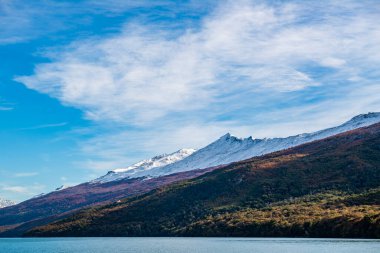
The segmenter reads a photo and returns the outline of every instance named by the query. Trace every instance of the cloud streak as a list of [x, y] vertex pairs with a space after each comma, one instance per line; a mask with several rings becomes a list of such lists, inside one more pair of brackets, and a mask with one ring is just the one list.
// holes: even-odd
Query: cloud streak
[[39, 184], [36, 183], [29, 186], [11, 185], [4, 184], [0, 184], [0, 190], [15, 194], [22, 196], [28, 196], [30, 197], [41, 193], [45, 188], [45, 186], [40, 184]]
[[0, 107], [0, 111], [10, 111], [14, 109], [13, 107], [1, 106]]
[[14, 177], [33, 177], [38, 175], [40, 173], [36, 172], [19, 172], [21, 173], [16, 173], [15, 172]]
[[19, 129], [22, 130], [33, 130], [49, 128], [62, 127], [67, 125], [69, 123], [65, 122], [59, 122], [61, 123], [45, 124], [39, 125], [25, 128]]
[[[145, 0], [133, 1], [110, 0], [104, 1], [99, 1], [85, 0], [81, 1], [51, 0], [28, 2], [21, 0], [0, 0], [0, 25], [2, 28], [0, 32], [0, 45], [12, 44], [29, 41], [43, 37], [46, 39], [56, 36], [61, 36], [66, 31], [72, 31], [76, 29], [85, 29], [99, 17], [103, 18], [118, 17], [126, 13], [130, 14], [135, 12], [147, 13], [153, 8], [170, 9], [170, 15], [177, 14], [195, 8], [201, 9], [208, 5], [204, 1], [192, 0], [179, 6], [175, 1], [168, 0], [152, 1]], [[111, 30], [115, 28], [107, 27]]]

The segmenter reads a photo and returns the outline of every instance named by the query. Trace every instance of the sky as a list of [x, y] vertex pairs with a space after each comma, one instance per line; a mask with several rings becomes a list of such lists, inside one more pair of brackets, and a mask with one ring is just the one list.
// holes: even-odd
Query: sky
[[18, 201], [22, 201], [41, 193], [51, 191], [62, 185], [73, 185], [91, 180], [113, 169], [127, 166], [142, 159], [184, 148], [201, 148], [228, 132], [239, 137], [282, 137], [322, 129], [340, 124], [358, 114], [380, 110], [380, 12], [380, 2], [376, 0], [350, 1], [245, 0], [223, 1], [192, 0], [184, 1], [133, 1], [111, 0], [98, 1], [40, 0], [0, 0], [0, 197]]

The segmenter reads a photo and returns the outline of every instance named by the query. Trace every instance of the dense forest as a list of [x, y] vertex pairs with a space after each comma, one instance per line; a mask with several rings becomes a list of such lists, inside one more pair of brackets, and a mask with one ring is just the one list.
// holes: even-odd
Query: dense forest
[[157, 189], [142, 195], [125, 199], [114, 204], [83, 210], [63, 220], [30, 230], [24, 235], [29, 236], [288, 236], [311, 237], [353, 237], [380, 238], [380, 123], [372, 126], [356, 130], [275, 153], [231, 164], [191, 180], [187, 180]]

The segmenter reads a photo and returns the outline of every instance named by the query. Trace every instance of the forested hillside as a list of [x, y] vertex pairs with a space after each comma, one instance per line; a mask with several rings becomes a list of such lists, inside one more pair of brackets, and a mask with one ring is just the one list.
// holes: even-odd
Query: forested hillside
[[279, 152], [235, 163], [193, 179], [184, 181], [160, 188], [146, 194], [124, 200], [115, 204], [84, 210], [66, 219], [29, 231], [26, 235], [31, 236], [301, 236], [324, 237], [357, 237], [380, 238], [380, 201], [379, 197], [380, 177], [380, 123], [369, 127], [355, 130]]

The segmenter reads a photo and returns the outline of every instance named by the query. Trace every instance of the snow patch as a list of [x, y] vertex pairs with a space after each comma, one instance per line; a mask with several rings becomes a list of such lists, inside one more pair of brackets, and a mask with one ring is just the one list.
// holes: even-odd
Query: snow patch
[[[153, 157], [153, 158], [141, 161], [126, 168], [119, 168], [108, 172], [106, 175], [92, 181], [90, 183], [104, 183], [112, 181], [119, 180], [126, 178], [133, 178], [140, 177], [139, 175], [143, 174], [149, 171], [154, 168], [160, 168], [170, 164], [174, 163], [183, 159], [194, 153], [197, 150], [193, 149], [182, 149], [170, 154], [165, 154]], [[145, 174], [148, 175], [149, 173]]]
[[16, 203], [10, 200], [5, 199], [1, 198], [0, 199], [0, 208], [4, 208], [10, 206], [17, 204]]

